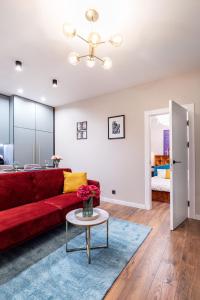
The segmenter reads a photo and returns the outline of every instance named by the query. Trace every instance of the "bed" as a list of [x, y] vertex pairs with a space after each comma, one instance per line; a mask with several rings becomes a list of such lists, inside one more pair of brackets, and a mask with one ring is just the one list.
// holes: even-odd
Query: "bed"
[[[170, 203], [170, 179], [167, 179], [156, 176], [153, 176], [151, 179], [152, 198], [152, 201], [158, 201], [163, 202]], [[155, 155], [155, 165], [156, 167], [161, 166], [169, 165], [170, 160], [169, 157], [170, 156], [162, 155]]]

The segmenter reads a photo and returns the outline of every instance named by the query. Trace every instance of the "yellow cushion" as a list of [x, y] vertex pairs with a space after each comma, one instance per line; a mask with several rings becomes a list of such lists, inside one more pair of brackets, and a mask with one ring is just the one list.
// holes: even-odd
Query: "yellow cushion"
[[170, 169], [167, 169], [166, 172], [165, 178], [168, 179], [170, 179]]
[[72, 172], [65, 172], [64, 170], [64, 186], [63, 193], [76, 192], [81, 185], [87, 185], [87, 173], [79, 172], [70, 173]]

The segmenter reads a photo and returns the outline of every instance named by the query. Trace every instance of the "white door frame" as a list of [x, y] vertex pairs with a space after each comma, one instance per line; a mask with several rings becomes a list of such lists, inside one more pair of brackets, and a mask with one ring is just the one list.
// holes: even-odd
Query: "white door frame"
[[[169, 113], [169, 107], [166, 108], [153, 110], [144, 112], [145, 142], [145, 208], [149, 210], [152, 209], [151, 181], [151, 146], [150, 141], [151, 143], [151, 137], [150, 118], [153, 116], [165, 114]], [[195, 218], [195, 153], [194, 130], [194, 104], [182, 105], [188, 110], [189, 120], [189, 151], [188, 174], [189, 180], [188, 197], [190, 202], [190, 206], [188, 209], [188, 218]]]

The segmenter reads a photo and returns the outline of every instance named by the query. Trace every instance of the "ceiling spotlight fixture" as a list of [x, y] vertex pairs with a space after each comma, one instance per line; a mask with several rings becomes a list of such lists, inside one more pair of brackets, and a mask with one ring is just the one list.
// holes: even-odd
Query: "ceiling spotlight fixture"
[[15, 60], [15, 70], [19, 72], [23, 71], [22, 70], [22, 62], [17, 60], [16, 62]]
[[[90, 32], [87, 38], [85, 38], [78, 34], [76, 29], [70, 24], [66, 22], [63, 26], [63, 31], [66, 36], [72, 38], [76, 36], [77, 37], [88, 44], [88, 51], [89, 52], [84, 55], [79, 55], [78, 53], [74, 52], [70, 53], [68, 59], [71, 64], [75, 66], [76, 65], [82, 60], [80, 59], [86, 59], [86, 64], [89, 68], [93, 68], [95, 66], [96, 62], [96, 61], [100, 61], [102, 65], [103, 68], [107, 70], [111, 68], [112, 66], [112, 62], [110, 58], [109, 57], [101, 58], [97, 56], [96, 55], [96, 48], [100, 45], [104, 44], [108, 42], [114, 47], [118, 47], [122, 44], [123, 40], [121, 35], [117, 34], [113, 35], [108, 41], [102, 40], [100, 34], [94, 31]], [[88, 9], [85, 14], [87, 21], [91, 22], [95, 22], [98, 20], [99, 16], [98, 12], [96, 10], [92, 9]]]
[[55, 89], [58, 85], [58, 83], [57, 79], [53, 79], [52, 81], [52, 85]]
[[23, 92], [24, 92], [22, 88], [18, 88], [20, 89], [17, 89], [17, 93], [19, 94], [23, 94]]

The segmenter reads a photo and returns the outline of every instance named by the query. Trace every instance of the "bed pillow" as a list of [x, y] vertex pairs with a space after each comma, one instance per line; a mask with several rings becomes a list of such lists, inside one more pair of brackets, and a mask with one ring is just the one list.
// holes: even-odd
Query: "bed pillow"
[[168, 179], [170, 179], [170, 169], [168, 169], [167, 171], [166, 169], [166, 174], [165, 178]]
[[160, 178], [161, 178], [165, 179], [166, 177], [166, 170], [164, 169], [158, 169], [157, 172], [158, 175], [156, 175]]
[[165, 164], [167, 165], [155, 166], [154, 169], [154, 176], [157, 176], [158, 175], [157, 172], [158, 169], [170, 169], [170, 164]]

